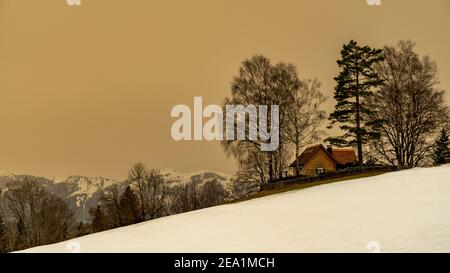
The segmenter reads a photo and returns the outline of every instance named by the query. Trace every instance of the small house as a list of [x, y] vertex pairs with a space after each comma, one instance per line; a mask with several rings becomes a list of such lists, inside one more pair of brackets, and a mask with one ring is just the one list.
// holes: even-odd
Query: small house
[[333, 148], [332, 146], [328, 146], [327, 149], [328, 153], [332, 155], [335, 160], [336, 160], [337, 164], [336, 168], [339, 169], [343, 169], [349, 167], [355, 166], [357, 163], [357, 157], [355, 151], [355, 149], [350, 147], [348, 148]]
[[329, 172], [335, 172], [336, 170], [352, 166], [356, 164], [357, 160], [355, 152], [353, 148], [345, 148], [335, 149], [330, 146], [326, 148], [320, 144], [308, 147], [307, 147], [299, 157], [295, 160], [294, 160], [290, 166], [292, 169], [294, 174], [305, 176], [314, 176]]

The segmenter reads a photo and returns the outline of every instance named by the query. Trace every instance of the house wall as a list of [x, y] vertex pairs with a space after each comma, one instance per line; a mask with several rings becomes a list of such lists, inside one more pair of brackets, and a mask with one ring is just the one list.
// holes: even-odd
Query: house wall
[[329, 156], [327, 156], [323, 150], [321, 150], [315, 154], [313, 158], [305, 165], [305, 175], [308, 176], [316, 176], [317, 174], [317, 170], [318, 168], [322, 168], [327, 172], [335, 172], [336, 170], [336, 165], [334, 161], [329, 158]]
[[[304, 165], [300, 165], [299, 168], [299, 175], [306, 175], [305, 173], [305, 169]], [[296, 167], [291, 167], [293, 168], [289, 168], [291, 169], [290, 174], [291, 175], [293, 176], [296, 175]]]

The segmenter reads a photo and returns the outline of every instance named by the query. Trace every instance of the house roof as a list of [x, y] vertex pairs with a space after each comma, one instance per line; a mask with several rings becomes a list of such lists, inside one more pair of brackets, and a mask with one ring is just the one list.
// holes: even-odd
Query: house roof
[[356, 162], [357, 160], [357, 158], [355, 152], [353, 148], [342, 148], [338, 149], [332, 149], [332, 155], [337, 162], [338, 163], [344, 165], [350, 163]]
[[[315, 154], [322, 150], [330, 159], [336, 163], [338, 163], [332, 155], [325, 149], [323, 145], [319, 144], [320, 145], [309, 146], [311, 147], [306, 148], [304, 152], [299, 156], [299, 165], [304, 165], [312, 159]], [[297, 165], [297, 161], [295, 159], [294, 161], [290, 166], [290, 167], [294, 167]]]

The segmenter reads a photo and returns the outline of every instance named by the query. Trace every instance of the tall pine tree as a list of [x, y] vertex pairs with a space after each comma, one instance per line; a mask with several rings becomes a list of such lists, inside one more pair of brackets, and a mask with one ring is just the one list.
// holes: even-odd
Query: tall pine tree
[[363, 165], [363, 158], [362, 145], [371, 139], [376, 139], [380, 136], [372, 127], [375, 123], [369, 123], [364, 121], [364, 114], [370, 111], [369, 107], [363, 105], [363, 101], [364, 97], [371, 96], [373, 88], [383, 84], [374, 69], [374, 64], [383, 60], [382, 49], [374, 49], [367, 46], [359, 46], [357, 42], [353, 40], [343, 46], [341, 53], [341, 59], [337, 61], [341, 70], [338, 76], [335, 78], [336, 84], [334, 96], [337, 102], [334, 112], [330, 114], [331, 125], [328, 127], [331, 128], [334, 123], [340, 123], [340, 129], [346, 132], [343, 135], [326, 139], [330, 143], [337, 146], [350, 146], [357, 145], [358, 153], [358, 161], [359, 165]]
[[442, 129], [435, 143], [433, 158], [434, 162], [435, 165], [439, 165], [443, 164], [450, 163], [450, 146], [449, 135], [446, 129]]

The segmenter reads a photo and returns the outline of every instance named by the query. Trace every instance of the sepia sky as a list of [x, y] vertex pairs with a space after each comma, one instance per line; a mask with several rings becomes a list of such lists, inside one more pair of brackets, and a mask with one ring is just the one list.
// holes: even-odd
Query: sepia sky
[[370, 7], [365, 0], [154, 0], [83, 0], [80, 7], [69, 7], [64, 0], [0, 0], [0, 167], [14, 172], [48, 176], [63, 176], [75, 174], [124, 178], [132, 162], [141, 161], [152, 167], [168, 166], [181, 171], [204, 169], [233, 173], [236, 167], [234, 161], [227, 158], [218, 142], [175, 142], [170, 135], [171, 124], [170, 109], [177, 104], [186, 104], [192, 107], [194, 96], [203, 96], [205, 104], [220, 104], [229, 93], [232, 77], [236, 75], [241, 61], [255, 54], [262, 54], [275, 61], [291, 62], [297, 66], [301, 78], [317, 77], [323, 84], [323, 92], [328, 96], [327, 111], [332, 109], [333, 78], [338, 72], [336, 63], [341, 46], [351, 39], [375, 47], [394, 44], [401, 39], [413, 39], [417, 44], [417, 52], [428, 55], [438, 63], [442, 89], [450, 90], [450, 0], [382, 0], [382, 6]]

